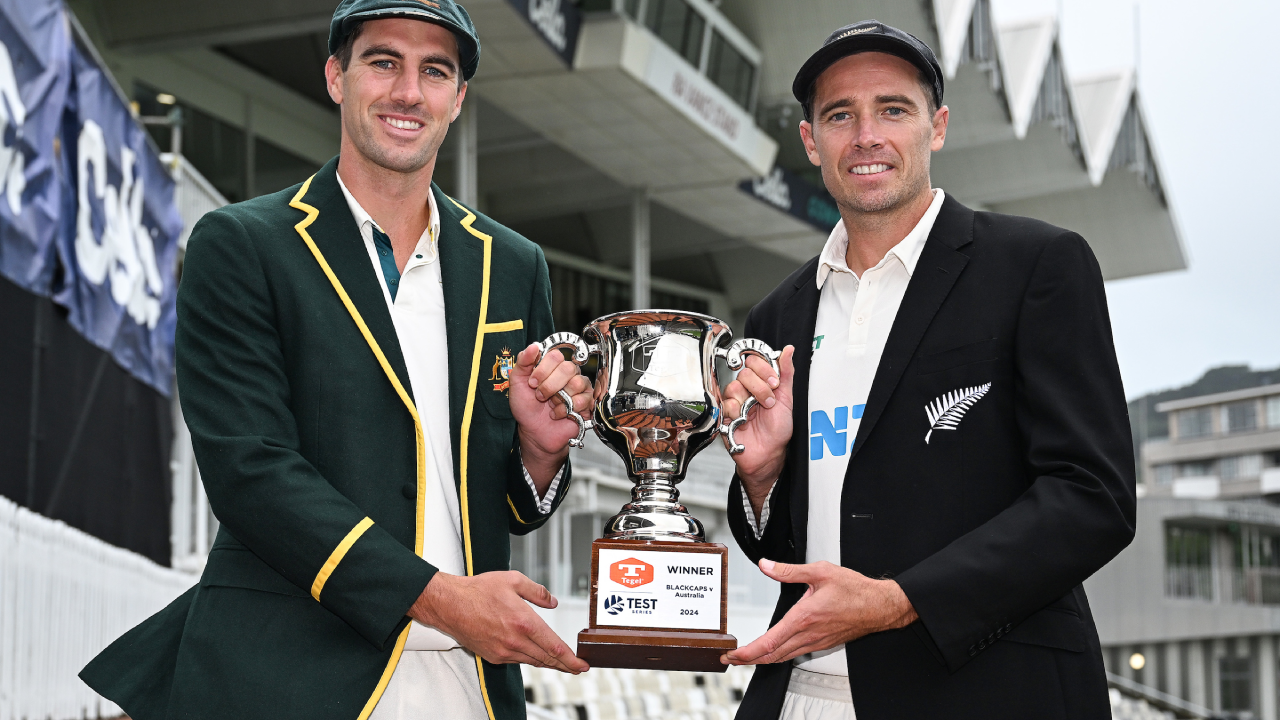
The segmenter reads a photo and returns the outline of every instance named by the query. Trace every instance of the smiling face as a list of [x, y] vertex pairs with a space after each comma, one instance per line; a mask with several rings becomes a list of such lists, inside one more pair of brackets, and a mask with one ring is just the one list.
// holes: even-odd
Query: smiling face
[[930, 153], [943, 148], [949, 112], [944, 106], [931, 115], [916, 67], [900, 57], [878, 52], [866, 52], [844, 57], [825, 70], [816, 81], [813, 104], [813, 120], [800, 123], [801, 134], [810, 162], [822, 168], [824, 183], [843, 213], [890, 213], [922, 201], [930, 189]]
[[384, 169], [400, 173], [414, 173], [433, 165], [450, 123], [457, 117], [467, 87], [459, 78], [461, 63], [455, 35], [441, 26], [406, 17], [367, 21], [353, 44], [349, 66], [343, 70], [337, 58], [330, 57], [325, 69], [330, 96], [341, 105], [343, 156], [354, 152], [362, 159]]

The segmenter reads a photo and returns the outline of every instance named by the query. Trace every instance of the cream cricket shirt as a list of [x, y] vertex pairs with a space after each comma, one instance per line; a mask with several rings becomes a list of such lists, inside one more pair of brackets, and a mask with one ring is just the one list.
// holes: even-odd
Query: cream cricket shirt
[[[833, 230], [820, 257], [816, 280], [820, 293], [808, 388], [809, 425], [809, 494], [806, 563], [824, 560], [840, 566], [841, 499], [848, 458], [884, 347], [917, 262], [945, 197], [943, 191], [935, 188], [932, 203], [913, 230], [860, 278], [846, 264], [848, 238], [842, 220]], [[796, 658], [794, 663], [805, 670], [832, 675], [848, 675], [844, 646]]]
[[[439, 214], [434, 193], [429, 194], [430, 217], [429, 224], [396, 282], [398, 289], [393, 300], [373, 236], [374, 221], [350, 193], [338, 174], [337, 179], [361, 234], [395, 326], [425, 436], [427, 474], [422, 557], [442, 571], [454, 575], [467, 575], [462, 541], [460, 504], [454, 480], [449, 414], [446, 314], [437, 242], [440, 232]], [[451, 637], [413, 621], [405, 650], [444, 650], [460, 646]], [[563, 472], [563, 467], [540, 500], [532, 479], [526, 471], [525, 477], [542, 513], [550, 512]]]

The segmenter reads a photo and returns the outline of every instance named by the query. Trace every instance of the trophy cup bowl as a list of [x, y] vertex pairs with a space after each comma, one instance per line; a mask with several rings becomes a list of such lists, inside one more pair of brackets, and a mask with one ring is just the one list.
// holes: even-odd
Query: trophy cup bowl
[[[559, 393], [580, 430], [569, 446], [580, 447], [589, 428], [622, 459], [633, 485], [632, 500], [604, 524], [603, 538], [593, 543], [590, 628], [579, 634], [579, 656], [596, 666], [723, 671], [718, 655], [736, 646], [736, 639], [726, 633], [727, 547], [707, 542], [704, 527], [679, 501], [678, 483], [685, 477], [690, 459], [723, 433], [733, 455], [743, 451], [733, 432], [745, 421], [756, 400], [748, 399], [737, 418], [725, 423], [716, 365], [721, 359], [731, 371], [743, 368], [745, 354], [757, 354], [777, 370], [778, 353], [757, 339], [733, 341], [728, 325], [713, 317], [685, 311], [645, 310], [609, 314], [588, 324], [580, 336], [562, 331], [541, 342], [542, 353], [564, 348], [573, 350], [571, 360], [581, 366], [594, 354], [600, 358], [593, 393], [594, 418], [588, 421], [575, 412], [567, 392]], [[690, 584], [687, 575], [697, 576], [698, 582]]]

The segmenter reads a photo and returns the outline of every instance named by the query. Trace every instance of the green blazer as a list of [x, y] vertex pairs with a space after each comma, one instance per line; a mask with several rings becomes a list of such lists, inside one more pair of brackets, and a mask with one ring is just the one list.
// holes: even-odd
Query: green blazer
[[[437, 570], [418, 555], [424, 512], [425, 455], [416, 406], [435, 401], [443, 388], [412, 388], [383, 292], [336, 178], [336, 158], [300, 186], [208, 213], [196, 226], [190, 239], [178, 300], [177, 369], [180, 398], [207, 493], [221, 527], [198, 585], [104, 650], [80, 673], [85, 682], [137, 720], [258, 718], [312, 720], [364, 720], [372, 711], [397, 665], [408, 633], [407, 611]], [[446, 310], [449, 410], [455, 477], [468, 575], [510, 568], [509, 533], [526, 534], [544, 523], [519, 461], [516, 429], [507, 394], [492, 372], [504, 349], [514, 353], [553, 332], [548, 269], [539, 246], [451, 199], [433, 185], [441, 220], [439, 247]], [[519, 667], [476, 662], [490, 719], [525, 717], [524, 698]], [[566, 497], [570, 478], [567, 466], [555, 502]]]

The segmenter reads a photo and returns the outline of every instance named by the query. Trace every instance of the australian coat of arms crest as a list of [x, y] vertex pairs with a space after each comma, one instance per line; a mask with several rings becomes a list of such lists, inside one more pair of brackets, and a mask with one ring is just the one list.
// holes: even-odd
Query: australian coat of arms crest
[[514, 364], [514, 359], [509, 348], [503, 348], [500, 354], [495, 357], [490, 380], [495, 381], [493, 385], [493, 391], [509, 392], [510, 383], [509, 378], [509, 374]]

